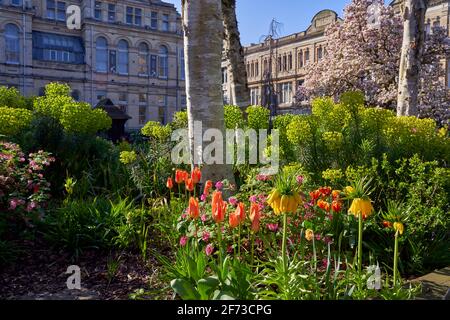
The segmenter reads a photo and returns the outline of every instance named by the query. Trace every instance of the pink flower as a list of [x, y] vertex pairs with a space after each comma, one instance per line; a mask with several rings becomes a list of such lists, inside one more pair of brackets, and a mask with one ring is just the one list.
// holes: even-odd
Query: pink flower
[[43, 179], [43, 174], [38, 174], [38, 177], [41, 179]]
[[249, 201], [253, 203], [256, 203], [258, 198], [257, 197], [256, 195], [252, 195], [254, 196], [250, 196]]
[[10, 205], [9, 209], [11, 210], [15, 210], [18, 204], [18, 200], [16, 199], [11, 199], [10, 201]]
[[326, 258], [325, 257], [322, 261], [322, 266], [325, 268], [329, 267], [328, 266], [328, 259]]
[[217, 183], [216, 181], [215, 187], [217, 190], [221, 190], [223, 187], [223, 183], [222, 181], [218, 181]]
[[332, 238], [328, 236], [325, 236], [323, 239], [324, 243], [327, 245], [333, 242]]
[[185, 213], [184, 212], [181, 216], [182, 219], [186, 219], [187, 218], [187, 214]]
[[200, 199], [203, 203], [206, 199], [208, 197], [204, 194], [202, 194], [200, 198]]
[[296, 180], [299, 185], [302, 185], [304, 180], [304, 177], [300, 175], [296, 177]]
[[229, 254], [233, 253], [233, 247], [230, 245], [228, 245], [227, 249], [227, 253], [229, 253]]
[[205, 252], [207, 256], [213, 255], [212, 254], [214, 251], [214, 246], [212, 244], [208, 244], [205, 249]]
[[257, 175], [256, 179], [259, 181], [263, 181], [264, 182], [270, 180], [271, 176], [260, 174], [261, 175]]
[[30, 212], [37, 207], [37, 203], [35, 201], [31, 201], [27, 206], [26, 211], [29, 212]]
[[183, 247], [186, 245], [188, 240], [187, 236], [182, 236], [180, 239], [180, 245]]
[[210, 238], [210, 233], [206, 231], [204, 231], [202, 236], [202, 240], [205, 242], [208, 242]]
[[319, 241], [322, 239], [321, 235], [319, 234], [316, 235], [316, 240]]
[[207, 216], [208, 215], [205, 214], [201, 215], [201, 220], [202, 222], [206, 222], [207, 220]]
[[273, 232], [277, 232], [278, 231], [279, 225], [277, 224], [267, 224], [267, 228], [271, 231]]
[[19, 162], [25, 162], [25, 158], [21, 157], [19, 160]]
[[228, 202], [229, 200], [229, 202], [232, 206], [236, 206], [238, 202], [238, 200], [234, 197], [230, 197], [232, 198], [229, 198]]

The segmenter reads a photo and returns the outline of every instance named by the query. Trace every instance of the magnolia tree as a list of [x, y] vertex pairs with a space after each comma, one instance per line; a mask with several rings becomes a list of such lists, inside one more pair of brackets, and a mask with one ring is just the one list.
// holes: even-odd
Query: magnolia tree
[[[334, 23], [326, 31], [326, 48], [324, 58], [314, 64], [308, 65], [304, 85], [298, 89], [297, 100], [307, 100], [319, 96], [331, 96], [337, 98], [341, 93], [351, 90], [360, 90], [364, 92], [368, 104], [396, 110], [398, 87], [398, 80], [403, 33], [403, 23], [400, 15], [396, 14], [391, 6], [385, 6], [383, 0], [354, 0], [344, 9], [344, 21]], [[450, 44], [445, 29], [436, 26], [426, 39], [424, 52], [421, 61], [419, 92], [419, 116], [424, 117], [432, 117], [442, 124], [448, 122], [450, 114], [450, 95], [444, 84], [445, 72], [442, 62], [450, 55]]]

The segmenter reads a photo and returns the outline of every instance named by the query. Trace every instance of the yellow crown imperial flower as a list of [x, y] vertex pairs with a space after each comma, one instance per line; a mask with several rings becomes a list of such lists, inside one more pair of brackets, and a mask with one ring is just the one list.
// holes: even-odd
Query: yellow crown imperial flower
[[309, 241], [313, 240], [314, 236], [314, 234], [313, 230], [309, 229], [307, 229], [305, 233], [305, 237], [307, 241]]
[[399, 233], [401, 235], [403, 235], [404, 231], [404, 227], [403, 223], [399, 222], [395, 222], [393, 225], [395, 231]]
[[352, 202], [351, 206], [348, 211], [348, 213], [353, 215], [357, 218], [361, 213], [364, 219], [365, 218], [369, 216], [374, 210], [374, 209], [370, 200], [369, 199], [355, 198]]
[[349, 186], [347, 186], [346, 188], [345, 186], [344, 192], [348, 195], [355, 192], [355, 189], [353, 187]]

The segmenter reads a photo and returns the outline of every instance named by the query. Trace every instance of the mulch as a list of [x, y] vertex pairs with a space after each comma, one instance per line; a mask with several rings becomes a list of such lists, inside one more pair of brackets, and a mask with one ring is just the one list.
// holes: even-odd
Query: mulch
[[[171, 299], [170, 293], [164, 289], [164, 285], [159, 281], [158, 273], [162, 269], [157, 260], [150, 256], [146, 263], [138, 253], [122, 252], [118, 251], [110, 252], [95, 250], [84, 251], [76, 262], [71, 255], [66, 252], [53, 249], [43, 241], [23, 241], [20, 245], [24, 250], [15, 262], [7, 266], [0, 267], [0, 299], [12, 300], [45, 300], [49, 299], [68, 300], [127, 300], [137, 289], [147, 293], [142, 298], [157, 299]], [[81, 273], [81, 290], [68, 290], [67, 285], [67, 279], [72, 274], [66, 274], [67, 268], [72, 265], [80, 266]], [[116, 273], [111, 277], [112, 272], [108, 273], [108, 263], [115, 260], [119, 261]]]

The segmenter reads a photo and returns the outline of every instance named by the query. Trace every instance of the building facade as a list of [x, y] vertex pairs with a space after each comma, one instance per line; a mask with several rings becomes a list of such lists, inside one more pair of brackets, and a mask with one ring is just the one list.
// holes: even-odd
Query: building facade
[[[70, 85], [74, 99], [88, 102], [95, 106], [102, 97], [108, 97], [128, 113], [132, 118], [127, 123], [127, 130], [139, 129], [149, 120], [168, 122], [175, 111], [185, 108], [186, 103], [184, 79], [184, 66], [183, 39], [181, 31], [181, 19], [174, 5], [157, 0], [16, 0], [0, 0], [0, 85], [17, 87], [25, 96], [42, 95], [46, 84], [55, 81], [63, 82]], [[78, 5], [81, 10], [81, 29], [69, 30], [66, 25], [66, 8], [70, 5]]]
[[[270, 69], [272, 76], [271, 82], [275, 91], [279, 112], [287, 112], [294, 113], [309, 112], [305, 109], [295, 107], [294, 98], [296, 92], [305, 79], [305, 67], [309, 64], [324, 58], [325, 50], [325, 30], [331, 24], [340, 20], [336, 12], [329, 10], [322, 10], [314, 16], [309, 27], [304, 31], [276, 39], [268, 38], [265, 42], [244, 47], [245, 60], [247, 71], [248, 81], [251, 97], [251, 104], [265, 104], [263, 99], [265, 95], [263, 91], [267, 86], [267, 73]], [[432, 32], [432, 26], [440, 25], [450, 30], [450, 0], [432, 0], [426, 16], [427, 32]], [[222, 62], [224, 102], [228, 104], [233, 104], [230, 98], [230, 89], [228, 65], [227, 61]], [[450, 61], [443, 62], [447, 71], [446, 82], [450, 89]], [[395, 0], [391, 4], [397, 10], [401, 10], [401, 0]]]

